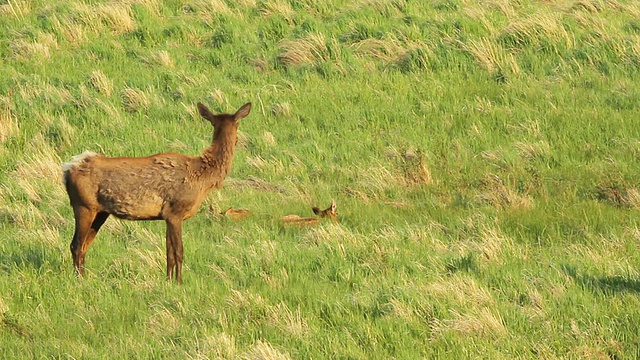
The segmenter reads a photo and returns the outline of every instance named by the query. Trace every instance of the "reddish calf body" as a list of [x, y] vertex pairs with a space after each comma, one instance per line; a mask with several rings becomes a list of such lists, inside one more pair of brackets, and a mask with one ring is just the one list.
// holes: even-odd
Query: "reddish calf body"
[[316, 217], [301, 217], [298, 215], [293, 214], [284, 216], [279, 219], [281, 223], [287, 225], [300, 226], [298, 227], [313, 226], [318, 225], [321, 219], [329, 219], [333, 221], [338, 221], [338, 214], [336, 210], [337, 206], [335, 200], [333, 200], [330, 206], [326, 209], [322, 210], [317, 207], [312, 207], [312, 211], [318, 216]]
[[237, 138], [238, 121], [250, 113], [251, 103], [244, 104], [235, 114], [213, 114], [199, 102], [197, 106], [202, 117], [210, 121], [214, 128], [212, 144], [198, 158], [175, 153], [164, 153], [142, 158], [108, 158], [88, 151], [73, 158], [70, 162], [63, 164], [64, 180], [75, 218], [75, 231], [70, 248], [75, 269], [80, 275], [84, 275], [86, 253], [100, 228], [110, 215], [127, 220], [164, 220], [166, 224], [167, 276], [181, 283], [183, 257], [182, 222], [197, 212], [203, 200], [213, 188], [220, 188], [231, 167]]

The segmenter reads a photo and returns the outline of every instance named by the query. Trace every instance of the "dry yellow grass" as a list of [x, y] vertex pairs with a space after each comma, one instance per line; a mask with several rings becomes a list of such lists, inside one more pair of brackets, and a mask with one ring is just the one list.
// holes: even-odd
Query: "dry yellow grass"
[[12, 109], [12, 101], [8, 97], [4, 96], [0, 96], [0, 142], [3, 142], [15, 135], [19, 129], [18, 124]]
[[61, 173], [60, 165], [62, 162], [57, 153], [46, 141], [42, 135], [37, 135], [29, 145], [26, 157], [19, 162], [14, 173], [16, 183], [26, 191], [32, 201], [42, 201], [42, 194], [48, 194], [50, 197], [59, 199], [64, 196], [64, 192], [61, 186], [55, 187], [51, 190], [43, 191], [42, 186], [48, 186], [52, 184], [57, 184], [61, 182]]
[[51, 59], [51, 53], [59, 46], [56, 37], [52, 34], [44, 33], [40, 32], [36, 37], [36, 39], [18, 38], [10, 42], [10, 53], [15, 59], [42, 62]]
[[506, 249], [507, 250], [513, 250], [514, 245], [512, 240], [500, 232], [498, 228], [483, 226], [479, 231], [478, 238], [476, 244], [483, 260], [490, 262], [499, 261]]
[[133, 17], [131, 9], [131, 5], [123, 2], [109, 2], [100, 4], [76, 4], [75, 9], [78, 21], [84, 25], [88, 29], [96, 33], [100, 33], [102, 28], [105, 27], [115, 34], [119, 34], [129, 32], [135, 30], [137, 26]]
[[76, 22], [68, 18], [60, 19], [57, 15], [53, 15], [51, 19], [52, 24], [54, 29], [57, 33], [61, 34], [64, 39], [70, 44], [77, 45], [85, 42], [87, 38], [84, 27]]
[[287, 117], [291, 116], [293, 112], [292, 107], [292, 105], [288, 102], [280, 102], [282, 103], [274, 104], [271, 109], [271, 114], [277, 117]]
[[0, 5], [0, 15], [9, 16], [13, 16], [17, 18], [23, 18], [31, 12], [31, 2], [26, 0], [10, 0], [5, 4]]
[[[361, 40], [349, 45], [349, 48], [353, 51], [356, 56], [363, 58], [370, 58], [379, 60], [386, 65], [399, 64], [406, 60], [412, 53], [418, 51], [424, 55], [421, 56], [428, 56], [433, 52], [426, 42], [421, 40], [412, 40], [405, 36], [400, 36], [393, 34], [386, 34], [381, 38], [370, 38]], [[429, 62], [425, 59], [424, 64]]]
[[260, 2], [259, 6], [259, 10], [263, 16], [268, 17], [276, 15], [282, 16], [289, 24], [293, 24], [293, 16], [296, 14], [291, 5], [288, 1], [278, 0], [270, 0], [268, 1]]
[[154, 312], [149, 318], [147, 322], [147, 326], [150, 332], [154, 334], [161, 335], [168, 335], [176, 331], [180, 324], [180, 321], [177, 315], [175, 310], [167, 308], [163, 306], [157, 306]]
[[218, 105], [228, 104], [228, 98], [226, 94], [220, 89], [215, 89], [212, 93], [211, 91], [211, 96]]
[[171, 56], [168, 51], [164, 50], [161, 50], [154, 52], [151, 57], [151, 62], [158, 65], [165, 67], [169, 67], [170, 68], [174, 66]]
[[199, 11], [199, 16], [209, 19], [214, 19], [217, 14], [230, 14], [231, 10], [227, 4], [224, 0], [198, 0], [193, 2], [193, 4]]
[[270, 147], [273, 147], [277, 145], [277, 141], [275, 135], [272, 133], [268, 131], [264, 131], [263, 134], [262, 138], [265, 144]]
[[513, 19], [501, 32], [499, 38], [511, 45], [519, 45], [531, 43], [536, 44], [547, 44], [564, 48], [573, 48], [574, 44], [574, 39], [569, 35], [562, 22], [563, 12], [553, 11], [547, 12], [540, 12], [520, 18]]
[[425, 286], [422, 292], [441, 301], [453, 302], [457, 305], [466, 308], [474, 309], [488, 307], [492, 307], [495, 303], [493, 297], [488, 289], [480, 285], [472, 277], [462, 274], [455, 274], [451, 277], [443, 278]]
[[452, 318], [443, 320], [434, 319], [431, 325], [432, 337], [436, 338], [443, 335], [443, 333], [450, 331], [458, 333], [487, 338], [499, 338], [507, 335], [508, 331], [504, 322], [500, 314], [488, 308], [483, 308], [477, 311], [467, 312], [462, 314], [454, 310], [451, 310]]
[[126, 88], [122, 90], [121, 95], [122, 103], [125, 109], [130, 112], [137, 112], [146, 109], [150, 106], [150, 101], [147, 95], [143, 90], [132, 88]]
[[462, 48], [473, 56], [481, 67], [490, 73], [493, 74], [500, 72], [506, 75], [517, 75], [520, 73], [520, 69], [513, 55], [504, 49], [497, 43], [493, 40], [486, 38], [481, 38], [477, 40], [470, 40], [466, 43], [462, 43]]
[[280, 49], [279, 61], [286, 66], [295, 66], [305, 64], [314, 64], [320, 61], [326, 61], [330, 59], [329, 49], [324, 35], [320, 33], [314, 33], [316, 34], [311, 34], [304, 38], [294, 40], [286, 39], [279, 42], [278, 46]]
[[535, 204], [533, 197], [525, 193], [521, 193], [519, 192], [515, 183], [506, 181], [499, 176], [494, 174], [487, 174], [482, 182], [483, 184], [483, 189], [477, 196], [479, 201], [496, 207], [505, 208], [533, 208]]
[[405, 46], [397, 39], [393, 38], [385, 39], [368, 38], [354, 43], [349, 46], [356, 55], [376, 58], [388, 63], [395, 61], [401, 57], [407, 51]]
[[224, 332], [200, 338], [196, 338], [196, 354], [186, 354], [185, 358], [208, 359], [234, 359], [238, 358], [236, 342], [235, 337], [231, 336]]
[[114, 87], [113, 82], [106, 74], [99, 70], [93, 70], [89, 76], [89, 85], [102, 94], [108, 97], [111, 96]]
[[527, 142], [521, 141], [514, 143], [514, 146], [517, 150], [519, 156], [525, 160], [531, 161], [532, 160], [543, 159], [547, 157], [551, 154], [551, 149], [549, 143], [543, 140], [535, 142]]
[[282, 302], [275, 306], [270, 306], [267, 311], [267, 315], [269, 324], [292, 336], [299, 338], [304, 336], [308, 333], [309, 329], [307, 322], [302, 315], [300, 308], [298, 308], [293, 312], [286, 304]]
[[371, 9], [386, 17], [401, 17], [403, 14], [398, 5], [402, 3], [391, 0], [357, 0], [351, 2], [345, 7], [344, 11], [364, 11], [367, 9]]
[[278, 350], [269, 343], [261, 340], [258, 340], [249, 350], [241, 355], [239, 359], [248, 360], [292, 360], [291, 356], [287, 353], [282, 352]]

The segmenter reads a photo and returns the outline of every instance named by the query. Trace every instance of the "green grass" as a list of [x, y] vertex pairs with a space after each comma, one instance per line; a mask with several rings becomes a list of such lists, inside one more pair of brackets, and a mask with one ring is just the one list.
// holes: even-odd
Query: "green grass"
[[[638, 165], [640, 158], [640, 6], [634, 1], [581, 0], [560, 2], [359, 0], [318, 2], [305, 0], [167, 1], [152, 0], [68, 2], [0, 1], [0, 356], [7, 358], [79, 358], [382, 359], [451, 358], [531, 359], [638, 358], [640, 313], [640, 187]], [[198, 214], [184, 224], [185, 256], [184, 284], [180, 286], [165, 281], [164, 223], [108, 220], [87, 255], [87, 278], [75, 277], [68, 248], [74, 229], [72, 212], [60, 179], [60, 164], [86, 149], [112, 156], [144, 156], [169, 150], [197, 156], [210, 142], [212, 128], [196, 114], [198, 100], [217, 112], [232, 112], [248, 100], [254, 110], [243, 122], [233, 167], [224, 188], [209, 195]], [[312, 215], [310, 206], [325, 206], [336, 199], [341, 221], [308, 228], [283, 227], [276, 219], [286, 214]], [[251, 218], [235, 222], [217, 215], [229, 207], [252, 210]]]

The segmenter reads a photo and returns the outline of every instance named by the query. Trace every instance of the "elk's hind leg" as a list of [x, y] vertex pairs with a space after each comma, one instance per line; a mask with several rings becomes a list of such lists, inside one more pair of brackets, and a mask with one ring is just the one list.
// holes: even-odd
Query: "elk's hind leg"
[[73, 239], [70, 246], [74, 267], [76, 271], [79, 275], [84, 275], [84, 254], [83, 249], [85, 249], [85, 242], [89, 233], [91, 230], [91, 226], [96, 216], [96, 212], [90, 209], [80, 206], [74, 207], [75, 229]]

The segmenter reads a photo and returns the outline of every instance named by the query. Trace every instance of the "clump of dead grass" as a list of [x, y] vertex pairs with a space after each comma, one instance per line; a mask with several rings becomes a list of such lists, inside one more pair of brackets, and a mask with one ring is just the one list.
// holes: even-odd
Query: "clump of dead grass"
[[239, 359], [248, 360], [292, 360], [291, 356], [287, 353], [284, 353], [276, 349], [274, 346], [267, 342], [260, 340], [258, 340], [249, 350], [241, 355]]
[[497, 74], [505, 76], [510, 75], [518, 75], [521, 71], [513, 54], [503, 49], [501, 45], [489, 38], [484, 37], [479, 39], [473, 39], [461, 44], [463, 49], [475, 58], [480, 67], [492, 74]]
[[481, 181], [482, 187], [482, 192], [477, 196], [480, 202], [501, 208], [522, 208], [526, 209], [534, 207], [534, 199], [530, 196], [519, 191], [515, 183], [506, 182], [500, 176], [493, 174], [489, 174]]
[[13, 112], [13, 103], [8, 97], [4, 96], [0, 96], [0, 143], [7, 140], [16, 134], [19, 129], [17, 120]]
[[135, 30], [137, 26], [131, 10], [131, 4], [124, 2], [109, 2], [98, 4], [76, 4], [75, 9], [78, 21], [95, 33], [100, 33], [102, 27], [105, 27], [115, 34], [121, 34]]
[[12, 0], [5, 4], [0, 5], [0, 15], [9, 15], [18, 18], [22, 19], [31, 12], [31, 2], [26, 0]]
[[87, 40], [87, 37], [83, 26], [72, 19], [68, 18], [64, 18], [60, 19], [59, 15], [55, 15], [51, 17], [52, 26], [54, 30], [60, 35], [69, 43], [75, 45], [80, 44]]
[[294, 24], [294, 18], [295, 12], [291, 5], [288, 1], [280, 0], [272, 0], [268, 1], [263, 1], [259, 3], [258, 8], [261, 14], [265, 17], [269, 17], [277, 15], [281, 16], [290, 24]]
[[282, 102], [277, 104], [276, 105], [275, 103], [271, 109], [271, 114], [277, 117], [290, 117], [293, 113], [291, 104], [288, 102]]
[[279, 303], [278, 305], [269, 307], [267, 311], [267, 317], [270, 324], [292, 336], [300, 338], [306, 335], [309, 331], [309, 327], [307, 322], [302, 315], [300, 308], [293, 311], [284, 303]]
[[403, 150], [390, 146], [385, 149], [385, 155], [394, 163], [396, 170], [396, 174], [388, 179], [393, 180], [400, 186], [429, 185], [434, 184], [434, 179], [431, 171], [427, 165], [426, 155], [421, 151], [411, 147]]
[[[324, 61], [330, 61], [331, 55], [327, 40], [322, 33], [314, 33], [302, 38], [293, 40], [289, 39], [285, 39], [279, 42], [278, 46], [280, 50], [279, 61], [282, 65], [287, 66], [312, 65]], [[334, 38], [329, 41], [334, 43], [334, 47], [338, 48], [337, 42]]]
[[64, 197], [64, 192], [61, 186], [52, 188], [57, 189], [54, 194], [49, 190], [45, 190], [43, 186], [48, 187], [61, 181], [61, 174], [60, 165], [62, 162], [56, 151], [48, 144], [42, 135], [37, 135], [31, 142], [28, 147], [25, 158], [19, 162], [14, 173], [17, 183], [28, 195], [30, 200], [38, 202], [42, 200], [42, 195], [45, 194], [59, 199]]
[[200, 338], [197, 341], [196, 358], [201, 359], [207, 359], [211, 358], [220, 359], [233, 359], [238, 358], [236, 341], [234, 336], [222, 332], [218, 334]]
[[127, 87], [121, 91], [121, 97], [122, 103], [125, 109], [129, 112], [136, 112], [144, 110], [149, 108], [151, 102], [147, 94], [143, 90], [132, 88]]
[[161, 66], [170, 68], [174, 66], [173, 63], [171, 56], [168, 51], [164, 50], [160, 50], [155, 52], [154, 52], [147, 61], [149, 63]]
[[434, 319], [430, 325], [432, 333], [432, 337], [437, 338], [450, 331], [456, 333], [475, 336], [485, 338], [500, 338], [505, 336], [509, 333], [500, 314], [488, 308], [484, 308], [477, 311], [464, 313], [460, 313], [451, 309], [452, 318], [443, 320]]
[[198, 0], [193, 2], [193, 4], [199, 11], [199, 16], [205, 18], [210, 19], [215, 18], [217, 14], [229, 14], [232, 12], [228, 5], [226, 1], [222, 0]]
[[633, 186], [629, 186], [622, 181], [608, 181], [601, 184], [597, 185], [594, 191], [595, 198], [601, 201], [607, 202], [617, 207], [624, 208], [640, 209], [640, 190]]
[[509, 25], [504, 28], [498, 36], [498, 40], [507, 46], [519, 47], [528, 44], [541, 45], [545, 48], [557, 49], [562, 48], [573, 48], [573, 40], [562, 23], [562, 12], [549, 12], [545, 13], [535, 13], [522, 18], [517, 18], [511, 21]]
[[401, 66], [409, 61], [418, 54], [425, 59], [420, 59], [424, 64], [428, 63], [428, 57], [432, 52], [427, 42], [420, 40], [413, 40], [406, 36], [401, 36], [393, 34], [386, 34], [380, 38], [368, 38], [352, 43], [349, 47], [353, 52], [356, 57], [376, 59], [386, 65], [394, 65]]
[[19, 60], [25, 60], [42, 62], [51, 58], [51, 52], [58, 47], [58, 43], [56, 37], [52, 34], [39, 32], [35, 39], [31, 39], [26, 37], [20, 37], [10, 42], [9, 47], [11, 56]]
[[551, 153], [551, 151], [549, 143], [543, 140], [535, 142], [530, 142], [520, 141], [515, 143], [514, 145], [518, 152], [518, 155], [522, 158], [529, 161], [536, 160], [541, 160], [547, 158]]
[[495, 305], [495, 301], [489, 289], [478, 284], [476, 280], [465, 274], [454, 274], [453, 276], [440, 279], [435, 282], [425, 286], [423, 290], [425, 294], [430, 294], [429, 296], [433, 297], [442, 301], [452, 302], [458, 306], [467, 308], [490, 307]]
[[228, 98], [226, 94], [220, 89], [215, 89], [215, 90], [211, 92], [211, 96], [215, 102], [219, 105], [224, 105], [222, 104], [228, 103]]
[[99, 70], [93, 70], [89, 76], [89, 85], [102, 94], [108, 97], [111, 96], [113, 89], [113, 81], [105, 74]]

